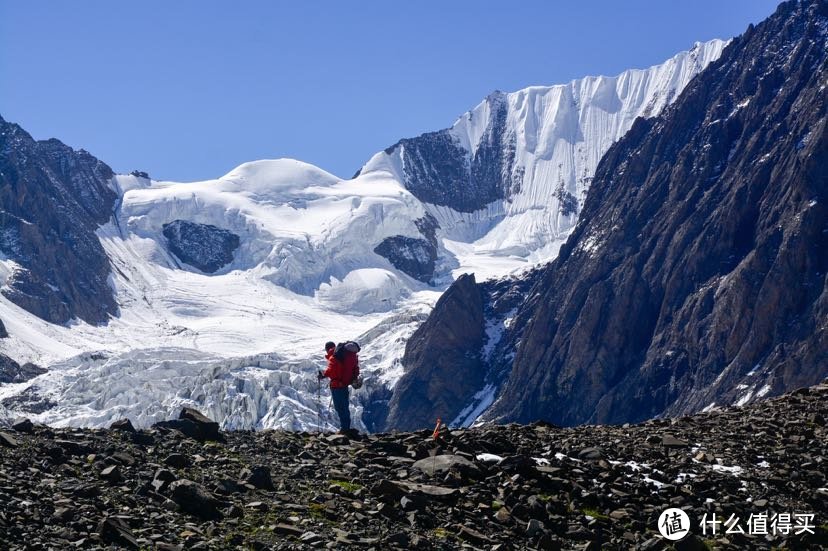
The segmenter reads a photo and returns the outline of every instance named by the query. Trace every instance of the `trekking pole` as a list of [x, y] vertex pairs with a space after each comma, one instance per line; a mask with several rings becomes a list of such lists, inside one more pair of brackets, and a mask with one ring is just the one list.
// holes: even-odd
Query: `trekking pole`
[[322, 431], [321, 420], [321, 380], [317, 375], [317, 400], [316, 404], [317, 414], [317, 423], [318, 431], [321, 435]]

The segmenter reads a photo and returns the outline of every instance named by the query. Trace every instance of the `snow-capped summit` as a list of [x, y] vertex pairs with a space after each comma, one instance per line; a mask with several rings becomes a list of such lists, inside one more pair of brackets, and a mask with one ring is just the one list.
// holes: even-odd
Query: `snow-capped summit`
[[613, 77], [586, 77], [563, 85], [531, 87], [511, 93], [495, 92], [460, 118], [448, 129], [405, 140], [374, 156], [362, 169], [360, 174], [389, 173], [426, 204], [439, 224], [448, 249], [459, 261], [455, 274], [474, 270], [479, 277], [502, 275], [503, 271], [551, 260], [576, 221], [599, 160], [611, 145], [625, 134], [637, 117], [655, 116], [674, 100], [689, 81], [719, 56], [727, 42], [711, 39], [648, 69], [631, 69]]

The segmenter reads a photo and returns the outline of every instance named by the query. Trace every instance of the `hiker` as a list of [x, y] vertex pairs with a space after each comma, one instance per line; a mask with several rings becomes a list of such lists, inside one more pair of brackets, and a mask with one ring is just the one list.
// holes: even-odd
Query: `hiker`
[[334, 406], [340, 421], [340, 434], [352, 435], [356, 432], [351, 429], [351, 425], [349, 405], [349, 386], [359, 379], [358, 353], [361, 349], [356, 342], [350, 341], [336, 345], [330, 341], [325, 344], [326, 358], [328, 362], [327, 369], [317, 375], [320, 380], [326, 377], [330, 379], [330, 387]]

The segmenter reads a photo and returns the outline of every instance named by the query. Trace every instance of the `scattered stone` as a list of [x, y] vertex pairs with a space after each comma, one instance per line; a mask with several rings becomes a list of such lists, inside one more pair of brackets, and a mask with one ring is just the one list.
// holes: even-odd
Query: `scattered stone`
[[597, 447], [588, 447], [584, 448], [578, 452], [578, 458], [584, 460], [596, 460], [604, 459], [605, 455], [602, 449]]
[[182, 511], [192, 514], [200, 518], [207, 520], [220, 519], [222, 515], [218, 508], [219, 502], [208, 491], [198, 484], [189, 480], [183, 479], [173, 482], [170, 486], [171, 498], [181, 507]]
[[529, 519], [525, 532], [527, 537], [531, 538], [538, 534], [539, 532], [543, 531], [545, 527], [543, 522], [539, 520], [535, 519]]
[[151, 483], [155, 490], [159, 492], [163, 491], [169, 487], [171, 483], [177, 480], [177, 476], [167, 469], [158, 469], [155, 473], [152, 483]]
[[246, 504], [246, 508], [254, 510], [261, 512], [266, 512], [269, 508], [267, 504], [260, 501], [257, 501]]
[[272, 481], [270, 468], [265, 466], [255, 466], [248, 469], [243, 469], [240, 475], [240, 479], [246, 484], [249, 484], [258, 489], [271, 490], [275, 489]]
[[299, 541], [308, 545], [316, 543], [323, 541], [322, 536], [311, 531], [309, 531], [304, 533], [299, 537]]
[[73, 520], [75, 516], [76, 512], [74, 508], [70, 507], [57, 507], [52, 517], [53, 521], [58, 523], [62, 523], [64, 524]]
[[[0, 549], [19, 550], [21, 540], [41, 549], [118, 548], [175, 549], [367, 547], [393, 549], [667, 549], [654, 524], [660, 510], [680, 506], [695, 520], [704, 514], [772, 510], [822, 510], [828, 506], [828, 482], [821, 466], [828, 455], [828, 430], [807, 420], [816, 412], [827, 412], [827, 388], [746, 407], [673, 420], [660, 420], [624, 427], [588, 426], [540, 431], [534, 426], [505, 425], [441, 432], [440, 447], [452, 453], [430, 457], [430, 432], [378, 434], [340, 444], [323, 436], [277, 431], [223, 433], [225, 444], [199, 443], [167, 429], [143, 432], [154, 439], [152, 446], [140, 447], [120, 433], [79, 429], [38, 427], [0, 455]], [[820, 527], [812, 540], [799, 538], [751, 539], [736, 535], [715, 541], [723, 550], [779, 547], [819, 549]], [[666, 426], [698, 447], [666, 449], [662, 446]], [[670, 545], [677, 551], [696, 551], [699, 541], [690, 537]], [[447, 465], [430, 473], [411, 466], [418, 461]], [[590, 448], [601, 449], [602, 459], [581, 459], [578, 454]], [[488, 452], [504, 460], [485, 464], [475, 458]], [[735, 447], [733, 435], [752, 434]], [[478, 472], [468, 471], [464, 461], [473, 462]], [[317, 459], [298, 459], [304, 451]]]
[[503, 524], [507, 524], [511, 522], [512, 518], [509, 512], [506, 508], [501, 508], [494, 514], [495, 518], [499, 523]]
[[347, 445], [351, 442], [345, 434], [335, 433], [325, 437], [325, 441], [333, 445], [339, 446], [343, 446]]
[[486, 545], [494, 543], [494, 540], [477, 531], [466, 526], [460, 525], [457, 535], [461, 540], [477, 545]]
[[18, 442], [10, 435], [4, 432], [0, 432], [0, 446], [3, 446], [11, 448], [18, 448]]
[[454, 469], [470, 472], [479, 473], [479, 468], [466, 458], [459, 455], [436, 455], [436, 456], [423, 459], [417, 461], [413, 464], [413, 468], [421, 471], [430, 476], [434, 476], [441, 473]]
[[690, 445], [685, 441], [677, 438], [669, 434], [665, 434], [662, 438], [661, 442], [664, 447], [669, 448], [684, 448]]
[[12, 422], [11, 428], [17, 432], [26, 433], [31, 433], [34, 428], [34, 424], [27, 418], [19, 417]]
[[109, 517], [100, 521], [97, 528], [98, 535], [104, 543], [112, 544], [131, 549], [140, 549], [141, 546], [137, 539], [126, 524], [122, 520], [115, 518]]
[[173, 453], [164, 458], [164, 464], [174, 468], [186, 468], [189, 464], [189, 460], [185, 455], [178, 453]]
[[304, 531], [296, 526], [291, 524], [280, 523], [274, 526], [274, 532], [286, 536], [300, 537], [304, 535]]
[[100, 472], [100, 477], [114, 484], [119, 482], [122, 478], [121, 472], [118, 465], [112, 465], [105, 468]]
[[135, 433], [136, 431], [130, 420], [126, 418], [115, 421], [110, 426], [110, 430], [116, 430], [131, 433]]
[[203, 439], [217, 441], [222, 439], [222, 438], [219, 432], [219, 425], [217, 422], [213, 421], [198, 411], [192, 408], [184, 407], [179, 416], [179, 420], [188, 420], [197, 424], [202, 435]]

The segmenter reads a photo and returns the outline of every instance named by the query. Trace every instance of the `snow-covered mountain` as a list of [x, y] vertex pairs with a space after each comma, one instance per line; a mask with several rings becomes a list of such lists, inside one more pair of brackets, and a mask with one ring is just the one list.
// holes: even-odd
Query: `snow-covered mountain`
[[[610, 77], [590, 77], [562, 85], [493, 94], [447, 129], [404, 140], [375, 156], [349, 181], [295, 160], [248, 162], [216, 180], [191, 183], [158, 182], [141, 173], [113, 176], [109, 186], [117, 196], [112, 217], [95, 232], [111, 266], [109, 281], [119, 312], [105, 325], [92, 325], [77, 319], [64, 326], [46, 321], [9, 296], [0, 297], [0, 317], [10, 336], [0, 340], [0, 352], [12, 359], [48, 367], [49, 371], [26, 382], [0, 385], [0, 419], [22, 413], [40, 421], [61, 425], [105, 425], [125, 415], [141, 426], [169, 416], [182, 404], [196, 405], [229, 428], [267, 427], [310, 428], [317, 426], [316, 368], [321, 367], [322, 342], [360, 338], [369, 382], [354, 397], [362, 429], [380, 417], [402, 369], [400, 362], [406, 340], [423, 320], [443, 290], [461, 272], [476, 272], [478, 280], [510, 273], [552, 259], [575, 223], [599, 158], [628, 129], [636, 117], [657, 115], [697, 73], [719, 56], [725, 43], [717, 40], [697, 45], [658, 66]], [[0, 284], [6, 284], [23, 268], [11, 250], [0, 255]]]
[[361, 174], [388, 174], [418, 197], [438, 223], [443, 244], [455, 265], [454, 275], [473, 271], [479, 279], [500, 275], [551, 260], [575, 224], [598, 162], [609, 146], [623, 136], [637, 117], [653, 117], [674, 100], [693, 76], [719, 57], [726, 42], [716, 40], [695, 44], [692, 49], [678, 54], [664, 63], [645, 70], [630, 70], [614, 77], [587, 77], [562, 85], [528, 88], [512, 93], [495, 92], [445, 130], [402, 141], [375, 156], [361, 169]]

